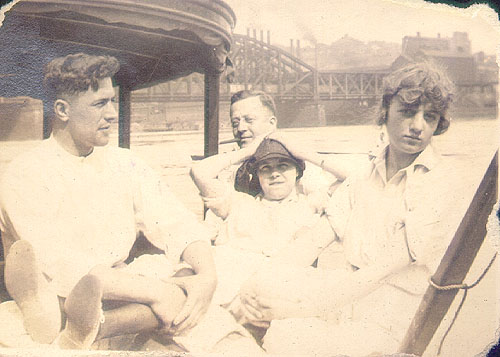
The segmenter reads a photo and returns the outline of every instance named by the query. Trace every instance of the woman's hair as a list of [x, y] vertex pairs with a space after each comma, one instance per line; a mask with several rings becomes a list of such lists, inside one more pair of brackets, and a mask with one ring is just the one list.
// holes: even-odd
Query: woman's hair
[[47, 101], [54, 101], [63, 94], [73, 94], [86, 91], [90, 88], [96, 92], [98, 89], [98, 81], [104, 78], [113, 77], [119, 69], [120, 65], [116, 58], [109, 56], [96, 56], [83, 53], [69, 54], [68, 56], [56, 58], [47, 64], [44, 71], [44, 82], [45, 96]]
[[377, 125], [382, 125], [386, 123], [390, 106], [395, 96], [403, 105], [414, 107], [426, 103], [430, 103], [435, 111], [439, 112], [440, 116], [437, 128], [433, 135], [438, 135], [444, 133], [448, 128], [450, 124], [450, 120], [447, 111], [452, 100], [454, 86], [447, 76], [433, 64], [426, 62], [422, 62], [414, 63], [412, 62], [399, 69], [394, 71], [384, 78], [384, 92], [381, 106], [377, 120]]

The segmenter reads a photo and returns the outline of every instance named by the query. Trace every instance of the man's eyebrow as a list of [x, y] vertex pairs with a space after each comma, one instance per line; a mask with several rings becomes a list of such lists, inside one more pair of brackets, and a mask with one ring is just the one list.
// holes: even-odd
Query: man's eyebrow
[[92, 104], [99, 104], [101, 102], [105, 102], [112, 101], [116, 99], [115, 95], [114, 97], [107, 97], [99, 98], [93, 101]]

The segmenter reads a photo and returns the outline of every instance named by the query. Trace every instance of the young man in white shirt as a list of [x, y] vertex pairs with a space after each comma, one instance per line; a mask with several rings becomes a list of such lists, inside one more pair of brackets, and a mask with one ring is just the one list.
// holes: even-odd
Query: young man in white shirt
[[[182, 335], [198, 324], [209, 307], [216, 284], [216, 274], [209, 243], [209, 235], [202, 223], [177, 200], [155, 172], [129, 150], [108, 146], [110, 122], [117, 119], [112, 78], [119, 68], [118, 60], [108, 56], [94, 56], [81, 53], [54, 59], [45, 68], [46, 97], [53, 111], [53, 135], [34, 149], [13, 160], [3, 175], [0, 187], [0, 227], [6, 255], [5, 279], [7, 288], [22, 314], [26, 331], [34, 342], [56, 344], [63, 348], [88, 348], [98, 338], [161, 328], [174, 336]], [[126, 260], [139, 232], [165, 254], [140, 256], [138, 261], [127, 266]], [[172, 278], [180, 262], [189, 265], [194, 275]], [[105, 312], [102, 317], [101, 301], [121, 302]], [[64, 302], [59, 311], [59, 299]]]

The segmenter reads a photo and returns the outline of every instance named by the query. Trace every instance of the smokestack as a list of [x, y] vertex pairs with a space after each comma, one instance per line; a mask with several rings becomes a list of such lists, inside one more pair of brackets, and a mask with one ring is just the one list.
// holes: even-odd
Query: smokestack
[[250, 37], [250, 28], [247, 28], [247, 36]]
[[300, 41], [298, 38], [296, 41], [296, 57], [301, 58], [301, 54]]
[[268, 29], [267, 31], [267, 44], [271, 44], [270, 36], [270, 32]]
[[293, 39], [290, 39], [290, 51], [291, 55], [294, 55], [294, 43]]
[[438, 33], [437, 36], [437, 38], [441, 38], [440, 33]]
[[263, 42], [264, 40], [263, 30], [260, 30], [260, 41]]
[[253, 38], [256, 39], [257, 39], [257, 34], [256, 29], [253, 29]]
[[417, 37], [420, 37], [420, 32], [417, 32]]

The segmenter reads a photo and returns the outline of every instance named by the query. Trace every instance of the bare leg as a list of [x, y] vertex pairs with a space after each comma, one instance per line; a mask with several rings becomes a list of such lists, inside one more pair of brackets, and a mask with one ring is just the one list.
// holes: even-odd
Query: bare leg
[[93, 269], [90, 274], [95, 276], [102, 282], [103, 288], [103, 299], [143, 304], [149, 306], [152, 310], [156, 317], [160, 319], [163, 327], [169, 327], [171, 323], [180, 311], [186, 299], [184, 291], [179, 287], [172, 283], [168, 283], [158, 279], [143, 276], [119, 269], [109, 268], [100, 266]]
[[138, 333], [152, 331], [160, 327], [161, 323], [148, 305], [132, 303], [114, 309], [105, 311], [105, 322], [102, 324], [96, 339], [98, 340], [104, 338], [112, 337], [120, 335]]
[[8, 291], [22, 312], [25, 328], [35, 342], [47, 344], [51, 343], [57, 336], [61, 328], [61, 312], [57, 295], [49, 290], [49, 286], [37, 263], [34, 251], [30, 243], [23, 240], [19, 240], [12, 245], [6, 258], [5, 267], [5, 283]]
[[[105, 321], [102, 325], [97, 337], [99, 339], [121, 335], [152, 331], [159, 328], [163, 327], [161, 320], [159, 320], [151, 308], [145, 304], [135, 303], [114, 302], [121, 306], [113, 307], [105, 311]], [[164, 302], [165, 308], [171, 310], [174, 317], [180, 312], [185, 301], [185, 296], [180, 288], [173, 289], [173, 300]], [[194, 273], [191, 269], [185, 268], [175, 274], [176, 277], [181, 276], [193, 275]], [[111, 304], [112, 302], [106, 302]]]

